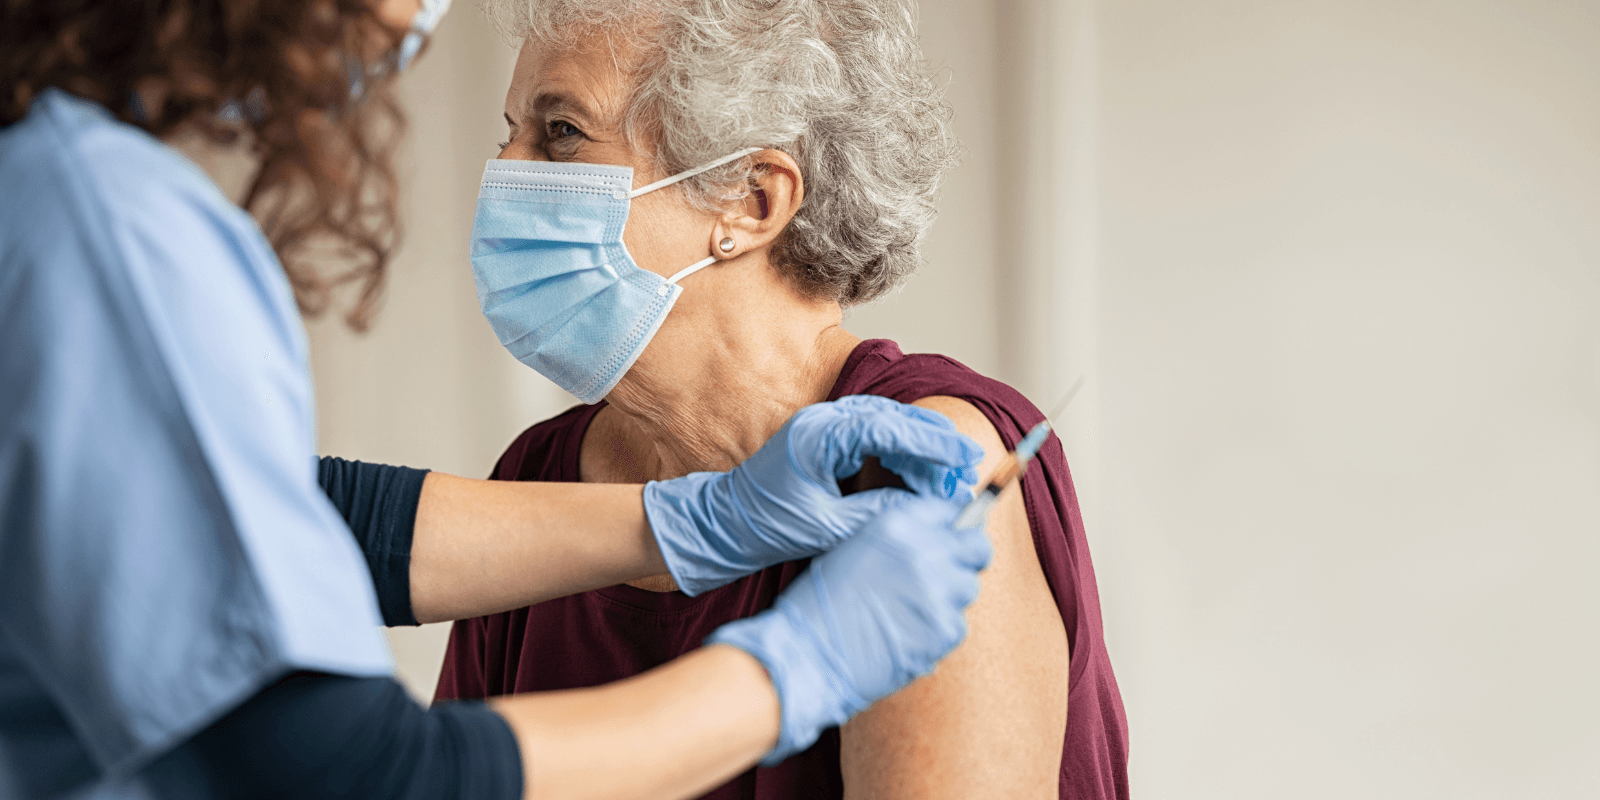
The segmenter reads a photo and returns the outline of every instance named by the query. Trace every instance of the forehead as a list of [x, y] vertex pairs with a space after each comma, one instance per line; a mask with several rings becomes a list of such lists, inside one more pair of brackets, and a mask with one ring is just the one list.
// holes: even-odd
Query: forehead
[[625, 88], [626, 66], [631, 60], [631, 52], [624, 42], [599, 33], [581, 39], [570, 45], [528, 39], [520, 50], [506, 100], [506, 113], [514, 119], [528, 118], [556, 101], [578, 105], [584, 111], [607, 120], [616, 120]]

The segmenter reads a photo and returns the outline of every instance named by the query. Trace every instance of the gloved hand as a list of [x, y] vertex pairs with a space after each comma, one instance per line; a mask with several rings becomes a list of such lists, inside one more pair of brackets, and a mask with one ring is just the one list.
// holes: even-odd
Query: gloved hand
[[696, 473], [669, 481], [647, 483], [643, 494], [646, 513], [667, 566], [681, 591], [693, 596], [774, 564], [812, 556], [835, 547], [905, 492], [897, 489], [876, 489], [843, 497], [836, 481], [860, 471], [865, 457], [874, 456], [917, 494], [946, 498], [965, 497], [974, 482], [983, 450], [941, 414], [876, 396], [853, 396], [802, 408], [752, 457], [728, 473]]
[[780, 740], [761, 762], [770, 767], [811, 745], [823, 729], [838, 725], [928, 671], [966, 636], [964, 610], [978, 594], [977, 573], [987, 566], [993, 553], [982, 526], [953, 528], [960, 507], [949, 500], [902, 497], [897, 505], [866, 525], [858, 535], [816, 559], [779, 595], [772, 608], [752, 617], [725, 624], [708, 637], [706, 644], [728, 644], [747, 651], [766, 667], [781, 702]]

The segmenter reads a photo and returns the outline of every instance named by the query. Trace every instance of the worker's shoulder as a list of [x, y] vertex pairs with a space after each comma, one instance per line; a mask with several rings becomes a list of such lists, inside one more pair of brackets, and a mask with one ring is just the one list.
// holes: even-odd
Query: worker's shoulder
[[29, 308], [31, 313], [0, 321], [0, 334], [21, 331], [39, 341], [81, 341], [90, 335], [125, 342], [159, 356], [139, 363], [178, 364], [231, 347], [287, 354], [283, 361], [299, 368], [305, 348], [290, 286], [260, 228], [191, 161], [138, 128], [119, 121], [99, 105], [54, 89], [37, 96], [27, 117], [0, 130], [0, 307]]
[[161, 237], [141, 237], [140, 233], [203, 235], [208, 228], [230, 238], [237, 235], [246, 219], [193, 162], [138, 128], [117, 120], [104, 107], [53, 88], [40, 93], [26, 117], [0, 131], [0, 223], [12, 244], [34, 237], [53, 249], [63, 235], [101, 239], [106, 249], [118, 250], [118, 238], [132, 234], [147, 244]]

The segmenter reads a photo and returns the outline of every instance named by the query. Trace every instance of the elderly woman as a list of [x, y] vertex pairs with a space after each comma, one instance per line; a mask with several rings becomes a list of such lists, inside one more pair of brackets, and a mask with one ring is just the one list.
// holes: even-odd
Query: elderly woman
[[[522, 46], [504, 108], [511, 135], [486, 173], [473, 248], [483, 308], [512, 352], [589, 403], [533, 426], [511, 444], [494, 471], [499, 480], [642, 482], [737, 466], [806, 403], [872, 393], [940, 412], [986, 448], [985, 473], [1043, 415], [1015, 391], [938, 355], [905, 355], [889, 340], [862, 341], [841, 327], [843, 308], [879, 297], [908, 278], [919, 263], [919, 245], [933, 219], [935, 187], [956, 156], [941, 95], [923, 71], [911, 9], [894, 0], [489, 0], [490, 14]], [[1064, 456], [1053, 441], [1017, 491], [1007, 493], [988, 521], [995, 557], [969, 614], [970, 636], [942, 666], [782, 764], [755, 769], [706, 796], [717, 798], [1106, 798], [1126, 796], [1126, 720], [1104, 643], [1093, 569]], [[471, 698], [595, 685], [641, 673], [695, 647], [720, 624], [760, 612], [806, 565], [792, 561], [692, 598], [665, 575], [455, 624], [438, 690], [439, 698]], [[510, 251], [545, 265], [507, 280], [503, 259]], [[569, 206], [562, 191], [599, 196], [593, 206]], [[537, 216], [540, 232], [520, 239], [509, 232]]]

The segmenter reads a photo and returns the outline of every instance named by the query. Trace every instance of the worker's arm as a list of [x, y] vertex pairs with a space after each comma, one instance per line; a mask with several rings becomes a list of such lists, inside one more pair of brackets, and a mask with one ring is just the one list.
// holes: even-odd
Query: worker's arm
[[[859, 716], [841, 729], [841, 763], [846, 797], [882, 800], [994, 797], [1043, 800], [1056, 798], [1067, 713], [1069, 659], [1065, 629], [1037, 557], [1020, 486], [1006, 492], [990, 513], [987, 529], [994, 548], [994, 562], [981, 578], [982, 592], [968, 612], [970, 635], [937, 670]], [[918, 403], [942, 412], [988, 451], [980, 472], [990, 475], [1006, 448], [983, 413], [964, 400], [932, 396]]]
[[318, 483], [350, 527], [366, 559], [385, 623], [392, 626], [466, 617], [519, 607], [549, 598], [666, 571], [662, 555], [648, 525], [641, 497], [643, 486], [473, 480], [435, 472], [324, 457], [318, 463]]
[[279, 798], [312, 800], [515, 800], [524, 796], [525, 782], [516, 740], [505, 721], [481, 703], [441, 703], [425, 709], [392, 677], [362, 677], [298, 671], [263, 689], [145, 769], [142, 777], [151, 797], [244, 800]]
[[718, 784], [762, 758], [773, 764], [809, 746], [823, 729], [838, 725], [929, 669], [965, 636], [964, 610], [978, 593], [977, 575], [992, 555], [981, 528], [954, 529], [959, 507], [945, 500], [903, 498], [839, 547], [816, 558], [766, 612], [718, 628], [708, 646], [633, 678], [594, 688], [506, 697], [488, 705], [443, 703], [424, 711], [391, 679], [299, 673], [264, 690], [148, 769], [145, 777], [160, 796], [295, 797], [304, 800], [454, 800], [688, 798]]
[[476, 617], [663, 572], [670, 573], [684, 592], [694, 595], [776, 563], [813, 556], [837, 546], [896, 499], [891, 489], [843, 496], [837, 480], [861, 470], [864, 459], [875, 456], [919, 494], [947, 498], [966, 493], [982, 451], [941, 415], [876, 397], [852, 397], [803, 408], [750, 459], [729, 473], [697, 473], [674, 480], [636, 485], [488, 481], [324, 458], [319, 467], [319, 482], [361, 542], [388, 625]]
[[495, 800], [585, 798], [691, 797], [743, 770], [771, 749], [778, 736], [781, 709], [775, 688], [757, 659], [731, 646], [704, 648], [630, 680], [589, 689], [522, 695], [494, 702], [445, 702], [423, 709], [393, 678], [367, 678], [298, 672], [268, 687], [150, 767], [143, 777], [161, 796], [319, 800]]
[[719, 645], [699, 649], [648, 672], [601, 687], [509, 696], [489, 703], [509, 724], [520, 745], [528, 798], [685, 798], [698, 796], [748, 768], [774, 747], [780, 728], [780, 698], [760, 662], [739, 648]]
[[463, 619], [512, 609], [566, 595], [668, 572], [661, 552], [645, 515], [641, 485], [522, 482], [475, 480], [434, 472], [428, 474], [422, 488], [410, 553], [410, 596], [413, 613], [419, 622]]

